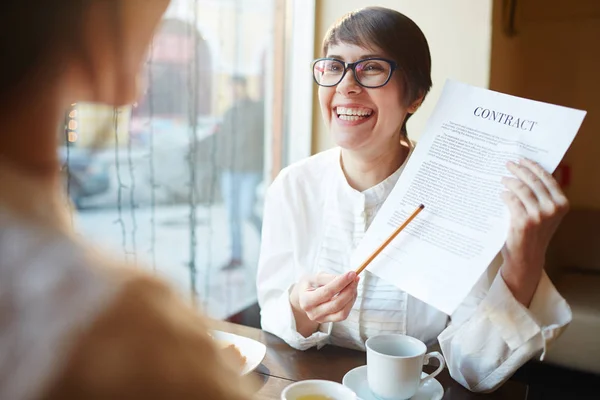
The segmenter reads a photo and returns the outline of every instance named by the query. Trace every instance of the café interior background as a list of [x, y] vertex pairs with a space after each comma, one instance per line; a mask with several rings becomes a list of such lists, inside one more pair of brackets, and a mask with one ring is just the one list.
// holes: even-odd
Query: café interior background
[[[600, 53], [597, 48], [600, 37], [600, 2], [592, 0], [569, 2], [554, 0], [427, 0], [423, 1], [399, 0], [175, 0], [165, 17], [170, 22], [158, 32], [145, 69], [146, 91], [137, 105], [117, 110], [89, 104], [75, 104], [65, 117], [65, 129], [60, 136], [60, 150], [65, 166], [65, 188], [79, 211], [73, 214], [73, 223], [81, 235], [164, 277], [215, 318], [228, 318], [256, 303], [255, 277], [260, 241], [259, 233], [247, 221], [243, 225], [243, 267], [230, 270], [220, 268], [228, 261], [230, 247], [228, 215], [223, 199], [214, 140], [219, 123], [234, 100], [230, 82], [233, 75], [246, 77], [250, 97], [264, 104], [264, 159], [263, 180], [256, 188], [255, 212], [261, 215], [263, 192], [280, 169], [295, 161], [333, 146], [321, 119], [309, 65], [313, 58], [320, 56], [320, 42], [328, 27], [344, 13], [369, 4], [394, 8], [412, 17], [424, 31], [432, 50], [434, 87], [420, 110], [409, 122], [410, 137], [417, 142], [447, 78], [520, 96], [581, 109], [588, 112], [580, 132], [556, 174], [571, 201], [574, 215], [599, 227], [600, 189], [600, 163], [596, 158], [600, 144]], [[598, 236], [595, 229], [585, 234], [579, 224], [567, 222], [552, 247], [553, 265], [574, 265], [600, 269], [600, 252], [588, 242]]]

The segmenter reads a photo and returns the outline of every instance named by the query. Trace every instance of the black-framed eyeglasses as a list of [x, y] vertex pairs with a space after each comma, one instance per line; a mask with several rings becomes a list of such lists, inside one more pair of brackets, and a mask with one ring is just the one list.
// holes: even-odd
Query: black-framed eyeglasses
[[350, 68], [353, 72], [356, 83], [366, 88], [378, 88], [386, 85], [389, 81], [394, 70], [397, 69], [397, 65], [394, 61], [382, 58], [369, 58], [350, 63], [345, 62], [334, 58], [321, 58], [314, 61], [312, 65], [313, 69], [313, 76], [316, 83], [321, 86], [328, 87], [335, 86], [341, 82]]

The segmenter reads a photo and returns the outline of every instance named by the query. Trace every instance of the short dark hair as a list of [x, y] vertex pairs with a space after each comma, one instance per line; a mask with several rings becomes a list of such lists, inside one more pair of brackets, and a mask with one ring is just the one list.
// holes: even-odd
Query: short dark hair
[[82, 30], [82, 21], [85, 9], [88, 7], [90, 0], [0, 0], [0, 59], [4, 62], [0, 63], [0, 101], [6, 101], [23, 83], [27, 77], [36, 72], [47, 56], [51, 56], [60, 51], [64, 51], [78, 46]]
[[[404, 86], [404, 97], [408, 104], [411, 104], [421, 96], [425, 97], [432, 85], [431, 74], [431, 57], [428, 43], [422, 31], [413, 20], [398, 11], [382, 7], [367, 7], [346, 14], [331, 27], [326, 34], [322, 46], [322, 53], [324, 58], [330, 46], [343, 43], [369, 48], [375, 46], [381, 49], [385, 54], [396, 62], [402, 75]], [[402, 130], [406, 133], [406, 122], [410, 116], [409, 114], [404, 123]]]

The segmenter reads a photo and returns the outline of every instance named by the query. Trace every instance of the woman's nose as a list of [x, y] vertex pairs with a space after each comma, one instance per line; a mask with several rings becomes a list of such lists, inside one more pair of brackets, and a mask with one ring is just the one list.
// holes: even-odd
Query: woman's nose
[[337, 86], [337, 91], [341, 94], [346, 95], [359, 93], [363, 89], [358, 83], [355, 78], [354, 71], [350, 69], [348, 69], [345, 75], [342, 80]]

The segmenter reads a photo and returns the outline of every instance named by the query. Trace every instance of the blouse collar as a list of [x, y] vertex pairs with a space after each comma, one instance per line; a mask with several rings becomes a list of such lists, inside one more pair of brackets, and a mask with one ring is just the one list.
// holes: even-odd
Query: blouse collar
[[379, 183], [361, 192], [353, 188], [349, 185], [343, 170], [341, 160], [341, 148], [338, 148], [336, 160], [337, 162], [337, 174], [340, 179], [342, 188], [347, 195], [354, 199], [364, 200], [365, 207], [374, 207], [384, 202], [398, 181], [406, 165], [414, 150], [414, 145], [409, 139], [409, 153], [401, 166], [389, 176]]

